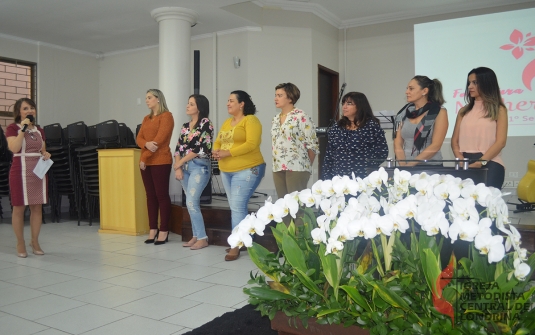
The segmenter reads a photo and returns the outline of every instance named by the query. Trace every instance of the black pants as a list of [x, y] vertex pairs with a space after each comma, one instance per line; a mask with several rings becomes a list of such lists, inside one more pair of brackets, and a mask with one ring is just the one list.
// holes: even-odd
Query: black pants
[[[501, 190], [504, 181], [505, 173], [505, 168], [500, 164], [489, 160], [484, 168], [487, 168], [487, 177], [486, 186], [491, 186]], [[462, 153], [464, 157], [469, 159], [471, 163], [480, 159], [483, 155], [483, 153]]]

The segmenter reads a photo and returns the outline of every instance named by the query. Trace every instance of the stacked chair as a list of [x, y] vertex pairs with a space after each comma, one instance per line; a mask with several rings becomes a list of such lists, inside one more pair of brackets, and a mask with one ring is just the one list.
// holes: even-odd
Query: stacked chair
[[69, 212], [71, 216], [77, 215], [79, 225], [82, 218], [88, 218], [90, 227], [94, 218], [99, 216], [99, 190], [98, 149], [137, 147], [131, 130], [123, 123], [119, 123], [114, 120], [109, 120], [89, 127], [82, 121], [70, 124], [63, 130], [59, 124], [52, 124], [44, 127], [46, 137], [47, 149], [51, 154], [54, 162], [49, 173], [49, 180], [50, 184], [49, 193], [50, 202], [52, 209], [52, 218], [59, 222], [61, 210], [61, 200], [63, 195], [68, 195], [70, 203]]
[[[9, 174], [11, 161], [0, 161], [0, 200], [1, 200], [2, 197], [9, 197], [10, 194], [9, 189]], [[0, 218], [3, 218], [3, 211], [2, 206], [0, 201]]]
[[72, 200], [75, 192], [74, 184], [71, 172], [69, 149], [65, 136], [66, 130], [63, 130], [59, 123], [48, 125], [43, 128], [45, 133], [47, 150], [51, 155], [54, 162], [48, 173], [49, 191], [49, 202], [51, 210], [51, 220], [59, 223], [61, 211], [61, 200], [63, 195], [68, 195], [70, 200], [70, 212], [74, 211], [74, 204]]
[[10, 195], [9, 186], [9, 175], [10, 167], [12, 159], [12, 154], [9, 150], [7, 146], [7, 139], [6, 139], [2, 128], [0, 126], [0, 218], [3, 218], [3, 213], [1, 201], [2, 197], [8, 197], [8, 199]]

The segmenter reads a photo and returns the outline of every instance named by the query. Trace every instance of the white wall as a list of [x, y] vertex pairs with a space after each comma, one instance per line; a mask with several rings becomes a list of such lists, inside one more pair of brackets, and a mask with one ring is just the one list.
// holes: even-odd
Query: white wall
[[0, 54], [4, 57], [37, 63], [37, 96], [38, 118], [40, 125], [46, 125], [52, 123], [59, 123], [64, 127], [71, 123], [82, 120], [89, 124], [96, 124], [99, 119], [98, 65], [99, 63], [95, 56], [61, 49], [28, 41], [16, 40], [0, 36]]
[[149, 113], [148, 109], [145, 103], [145, 95], [147, 90], [151, 88], [158, 88], [158, 76], [159, 71], [158, 60], [158, 47], [156, 46], [151, 48], [102, 57], [99, 62], [99, 94], [100, 98], [99, 119], [100, 122], [112, 119], [125, 123], [135, 134], [136, 126], [142, 122], [144, 116]]

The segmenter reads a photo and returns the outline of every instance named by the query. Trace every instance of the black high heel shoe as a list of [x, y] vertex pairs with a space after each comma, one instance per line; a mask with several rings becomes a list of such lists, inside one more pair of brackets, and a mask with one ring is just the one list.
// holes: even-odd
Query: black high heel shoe
[[151, 239], [147, 239], [143, 242], [146, 244], [151, 244], [155, 242], [157, 238], [159, 233], [159, 229], [157, 229], [157, 233], [155, 234], [154, 238]]
[[[167, 231], [167, 235], [165, 240], [164, 241], [160, 241], [155, 238], [154, 244], [157, 245], [161, 245], [166, 243], [167, 242], [168, 242], [169, 235], [169, 231]], [[159, 235], [159, 231], [158, 233], [157, 237]]]

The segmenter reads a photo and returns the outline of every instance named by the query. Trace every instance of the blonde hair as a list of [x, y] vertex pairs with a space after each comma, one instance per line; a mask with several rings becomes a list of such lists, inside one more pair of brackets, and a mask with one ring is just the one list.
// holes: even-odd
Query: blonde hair
[[[149, 93], [151, 94], [158, 99], [159, 106], [158, 111], [155, 115], [159, 115], [164, 112], [169, 111], [169, 110], [167, 106], [164, 94], [160, 90], [156, 89], [150, 89], [145, 93]], [[154, 113], [151, 109], [150, 116], [151, 120], [154, 115]]]

